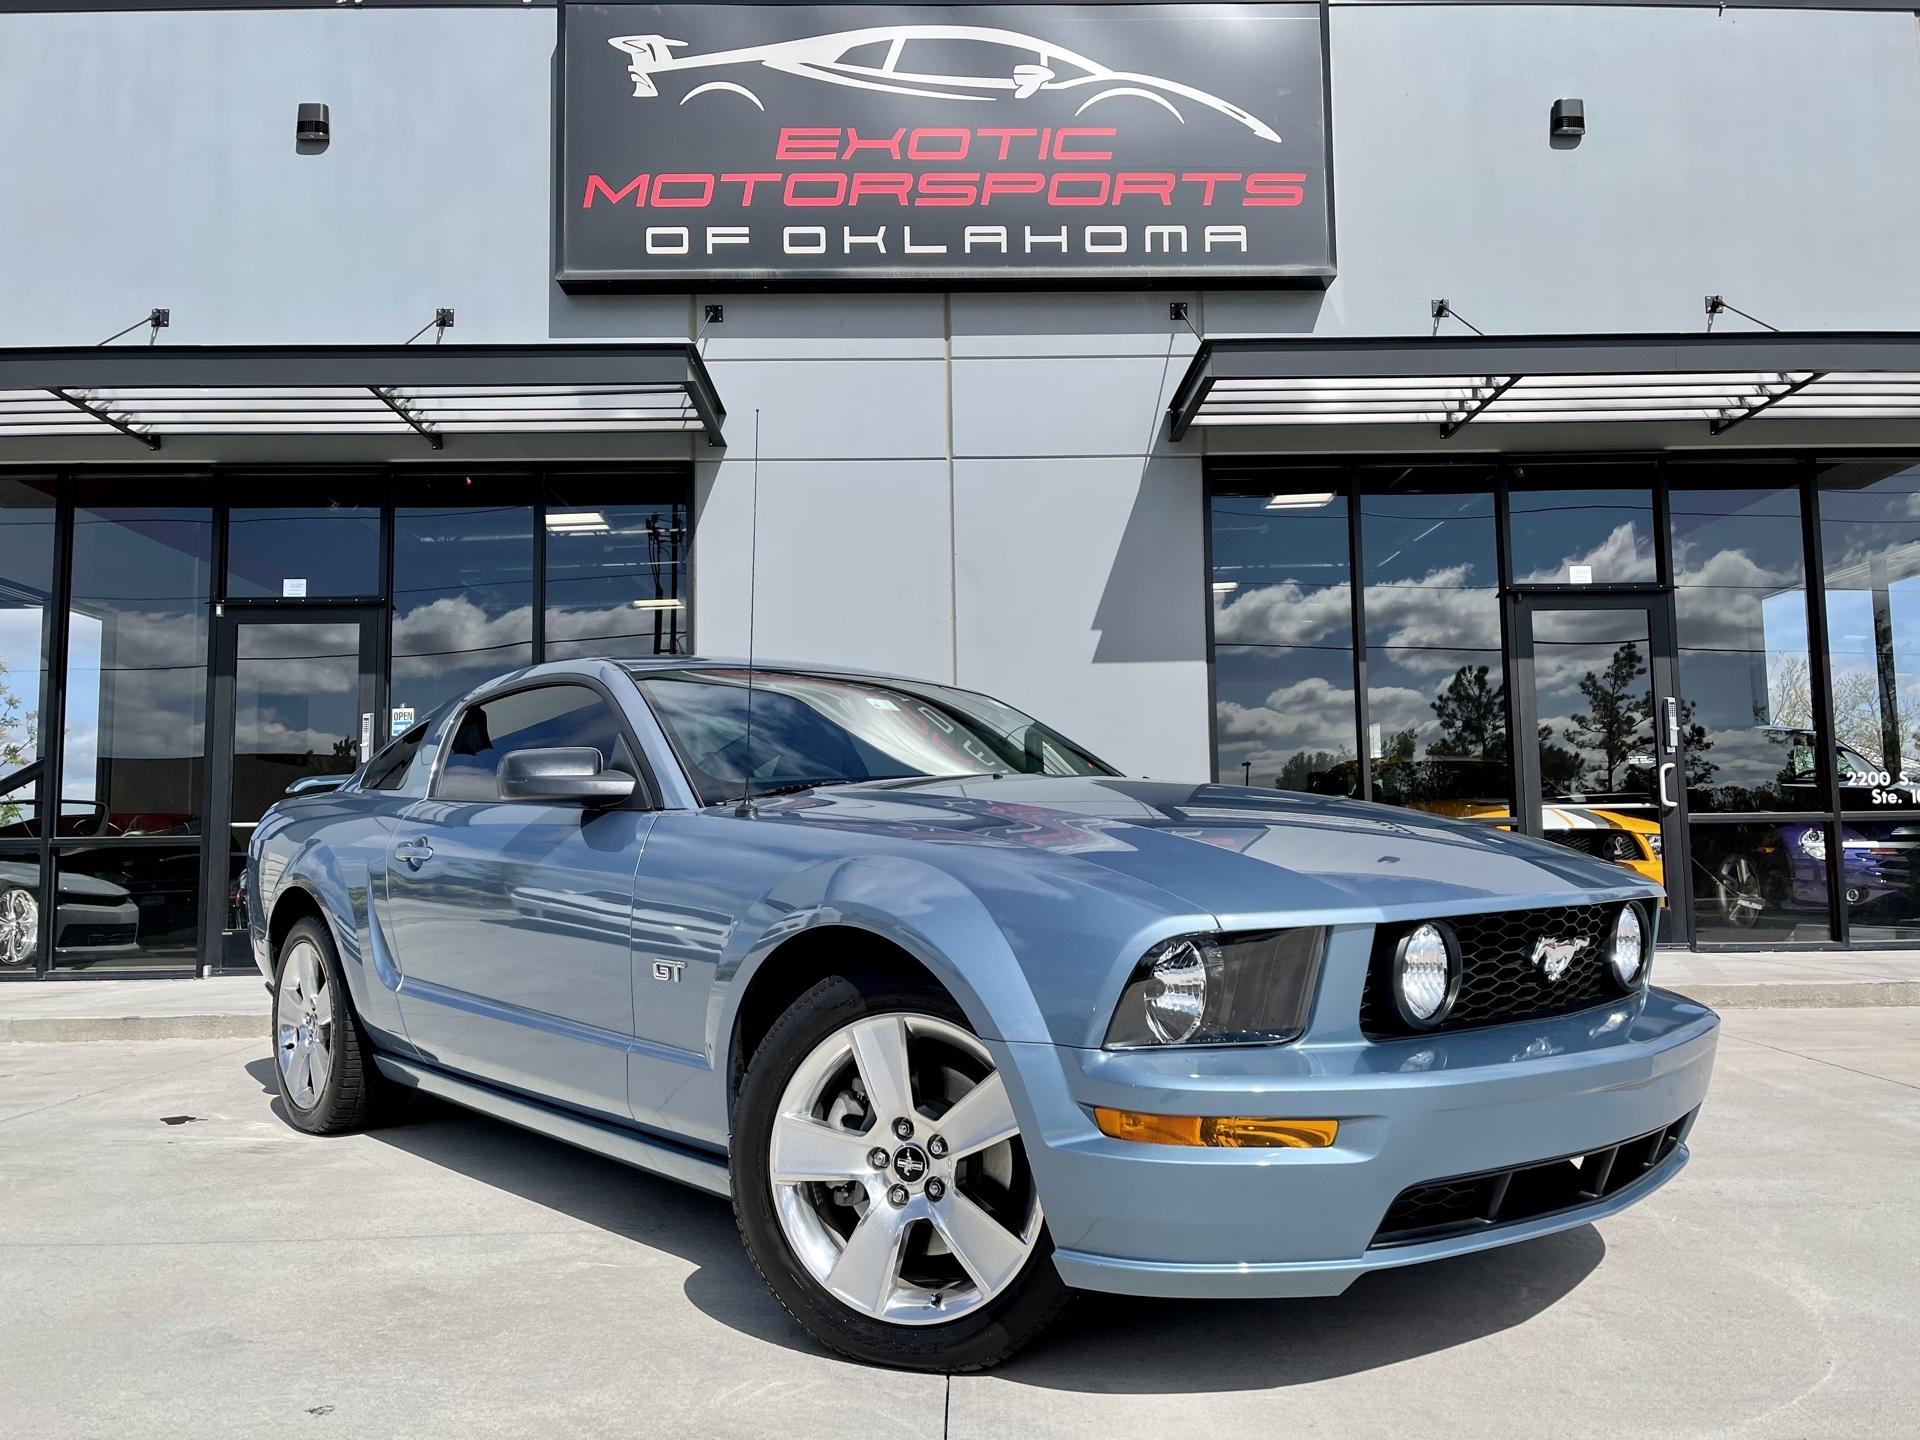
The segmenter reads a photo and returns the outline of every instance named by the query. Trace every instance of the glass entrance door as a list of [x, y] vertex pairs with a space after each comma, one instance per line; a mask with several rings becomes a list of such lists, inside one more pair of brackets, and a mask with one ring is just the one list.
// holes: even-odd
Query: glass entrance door
[[272, 607], [229, 609], [218, 625], [214, 657], [213, 756], [231, 756], [230, 766], [216, 765], [210, 816], [204, 933], [210, 938], [206, 960], [213, 968], [251, 968], [242, 885], [247, 844], [262, 814], [295, 783], [313, 777], [351, 773], [385, 737], [376, 733], [379, 614], [368, 607]]
[[1670, 624], [1664, 602], [1643, 595], [1567, 597], [1559, 594], [1516, 601], [1515, 643], [1517, 752], [1523, 830], [1622, 866], [1668, 887], [1669, 901], [1661, 915], [1660, 939], [1685, 940], [1684, 866], [1667, 861], [1684, 853], [1684, 720], [1675, 688]]

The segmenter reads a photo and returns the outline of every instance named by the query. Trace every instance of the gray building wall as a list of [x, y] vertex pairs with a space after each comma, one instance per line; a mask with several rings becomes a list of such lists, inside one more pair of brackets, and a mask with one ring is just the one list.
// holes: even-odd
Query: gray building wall
[[[1200, 434], [1170, 446], [1161, 411], [1195, 343], [1166, 302], [1186, 298], [1206, 333], [1426, 334], [1429, 300], [1442, 295], [1487, 332], [1689, 331], [1702, 326], [1701, 296], [1712, 291], [1783, 329], [1920, 329], [1920, 32], [1911, 13], [1702, 7], [1335, 4], [1330, 17], [1339, 280], [1321, 292], [1038, 294], [568, 296], [552, 285], [552, 68], [557, 16], [551, 9], [333, 9], [0, 16], [0, 344], [88, 344], [164, 304], [173, 310], [168, 343], [378, 342], [405, 339], [443, 305], [458, 310], [452, 342], [699, 337], [731, 415], [724, 457], [678, 437], [541, 450], [541, 441], [457, 442], [445, 458], [538, 453], [692, 457], [696, 466], [695, 633], [705, 652], [745, 651], [753, 470], [759, 469], [758, 653], [870, 665], [980, 687], [1045, 716], [1129, 770], [1176, 777], [1208, 771], [1202, 453], [1436, 446], [1431, 433]], [[291, 120], [298, 100], [330, 103], [335, 137], [324, 155], [296, 155]], [[1585, 98], [1591, 133], [1572, 150], [1548, 144], [1547, 107], [1562, 94]], [[1478, 444], [1676, 443], [1672, 435], [1508, 433]], [[130, 444], [90, 443], [0, 456], [142, 462]], [[359, 443], [272, 452], [286, 461], [376, 453]], [[170, 442], [163, 461], [239, 452]], [[700, 304], [724, 301], [726, 321], [701, 332]]]

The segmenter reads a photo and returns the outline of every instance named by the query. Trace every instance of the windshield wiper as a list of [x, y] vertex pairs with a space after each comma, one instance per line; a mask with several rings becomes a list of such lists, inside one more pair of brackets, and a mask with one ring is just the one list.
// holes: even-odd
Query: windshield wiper
[[784, 783], [763, 789], [754, 789], [749, 792], [752, 799], [760, 799], [780, 796], [818, 788], [869, 783], [867, 777], [834, 777]]

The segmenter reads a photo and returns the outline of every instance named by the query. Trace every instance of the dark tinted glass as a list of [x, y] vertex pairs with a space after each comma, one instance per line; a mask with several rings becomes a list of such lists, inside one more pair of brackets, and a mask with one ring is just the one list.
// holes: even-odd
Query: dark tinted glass
[[488, 801], [498, 799], [498, 766], [507, 754], [519, 750], [564, 747], [592, 747], [599, 751], [604, 768], [628, 768], [619, 723], [612, 709], [598, 693], [582, 686], [556, 685], [521, 692], [469, 708], [457, 724], [434, 791], [437, 798]]
[[1403, 471], [1392, 474], [1400, 488], [1386, 493], [1363, 493], [1360, 500], [1368, 677], [1368, 751], [1374, 774], [1374, 799], [1464, 818], [1495, 818], [1510, 815], [1512, 787], [1501, 632], [1494, 498], [1491, 492], [1424, 491]]
[[376, 756], [368, 767], [363, 783], [364, 788], [387, 791], [400, 790], [405, 784], [415, 760], [431, 726], [422, 721]]
[[1329, 648], [1219, 646], [1215, 653], [1217, 765], [1222, 782], [1260, 787], [1356, 796], [1361, 793], [1355, 746], [1356, 719], [1352, 651]]
[[75, 511], [72, 591], [67, 669], [61, 833], [76, 835], [171, 835], [199, 833], [213, 518], [206, 508], [95, 504], [85, 497]]
[[943, 688], [861, 678], [755, 671], [750, 713], [746, 671], [703, 670], [644, 673], [635, 678], [676, 748], [703, 804], [738, 798], [750, 787], [756, 794], [857, 780], [995, 773], [1082, 775], [1109, 773], [1079, 747], [1028, 717], [977, 695], [961, 701]]
[[376, 596], [380, 593], [380, 512], [378, 506], [320, 500], [310, 505], [234, 508], [229, 514], [227, 594], [235, 598], [303, 598]]
[[39, 716], [43, 709], [47, 662], [47, 619], [54, 553], [54, 501], [51, 481], [0, 478], [0, 836], [36, 835], [40, 832], [41, 752]]
[[1216, 773], [1223, 782], [1344, 794], [1360, 794], [1356, 760], [1356, 710], [1348, 500], [1336, 491], [1345, 480], [1337, 471], [1288, 471], [1286, 489], [1248, 494], [1216, 493], [1211, 503], [1212, 589], [1216, 701]]
[[[546, 655], [550, 660], [590, 655], [633, 657], [681, 653], [687, 649], [686, 507], [675, 504], [584, 504], [581, 492], [564, 488], [551, 494], [545, 522], [546, 572]], [[641, 488], [636, 479], [623, 488]]]
[[1842, 802], [1850, 808], [1913, 805], [1920, 780], [1920, 466], [1881, 462], [1826, 466], [1820, 474], [1819, 510], [1822, 534], [1835, 741], [1864, 757], [1867, 769], [1885, 773], [1889, 782], [1877, 802], [1860, 787], [1848, 786]]
[[1880, 821], [1853, 820], [1842, 823], [1841, 883], [1850, 926], [1850, 938], [1856, 941], [1920, 940], [1920, 824], [1909, 819]]
[[1798, 490], [1779, 483], [1751, 488], [1673, 489], [1670, 498], [1680, 690], [1679, 710], [1686, 751], [1689, 806], [1693, 813], [1821, 808], [1826, 804], [1811, 763], [1817, 747], [1810, 680], [1803, 538]]
[[1642, 609], [1537, 610], [1531, 617], [1539, 776], [1539, 822], [1546, 837], [1634, 868], [1654, 879], [1663, 873], [1656, 847], [1659, 829], [1649, 613]]
[[284, 622], [249, 619], [238, 626], [234, 680], [234, 740], [231, 821], [241, 828], [255, 821], [296, 781], [318, 775], [345, 775], [357, 768], [361, 688], [360, 623], [318, 619]]
[[1510, 501], [1510, 542], [1514, 583], [1526, 585], [1653, 583], [1656, 577], [1651, 465], [1644, 467], [1516, 466]]
[[57, 906], [52, 960], [55, 968], [93, 972], [152, 969], [187, 969], [197, 962], [200, 915], [200, 851], [198, 846], [132, 846], [107, 843], [66, 847], [56, 852]]
[[34, 973], [40, 953], [42, 913], [41, 867], [38, 853], [32, 849], [0, 849], [0, 978]]
[[393, 654], [390, 705], [403, 712], [403, 725], [493, 677], [531, 663], [533, 624], [533, 511], [531, 505], [488, 502], [528, 493], [527, 483], [496, 482], [496, 487], [463, 484], [462, 479], [435, 481], [415, 494], [436, 504], [400, 507], [395, 516]]
[[1778, 824], [1694, 824], [1689, 827], [1696, 939], [1718, 943], [1751, 943], [1771, 941], [1824, 941], [1831, 938], [1831, 911], [1828, 884], [1829, 847], [1826, 821], [1812, 820]]

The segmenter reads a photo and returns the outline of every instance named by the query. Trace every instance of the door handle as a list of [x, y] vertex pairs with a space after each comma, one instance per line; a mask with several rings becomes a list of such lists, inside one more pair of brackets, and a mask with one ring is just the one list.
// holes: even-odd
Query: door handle
[[1659, 766], [1658, 782], [1659, 802], [1663, 810], [1671, 810], [1677, 806], [1677, 799], [1669, 793], [1669, 782], [1676, 768], [1675, 761], [1666, 761]]
[[394, 848], [394, 855], [416, 870], [432, 858], [434, 852], [429, 842], [424, 838], [399, 841]]

